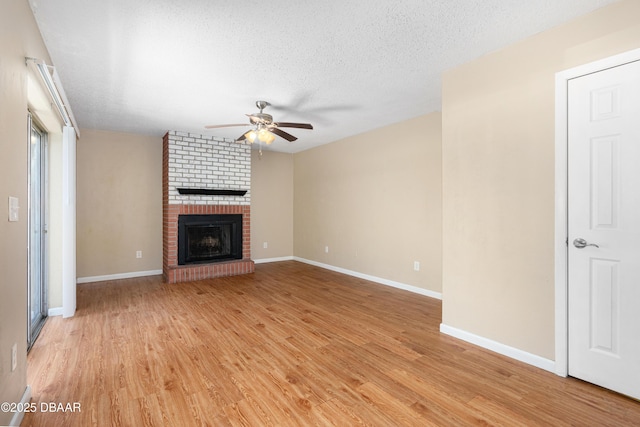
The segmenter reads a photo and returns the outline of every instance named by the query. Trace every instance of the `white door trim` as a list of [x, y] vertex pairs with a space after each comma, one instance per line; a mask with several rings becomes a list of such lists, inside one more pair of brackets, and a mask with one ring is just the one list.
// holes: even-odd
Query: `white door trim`
[[640, 60], [640, 48], [624, 53], [556, 73], [555, 84], [555, 232], [554, 239], [555, 261], [555, 369], [557, 375], [568, 376], [568, 249], [567, 245], [568, 233], [567, 213], [568, 183], [567, 149], [568, 145], [568, 121], [567, 116], [568, 94], [568, 80], [632, 62]]

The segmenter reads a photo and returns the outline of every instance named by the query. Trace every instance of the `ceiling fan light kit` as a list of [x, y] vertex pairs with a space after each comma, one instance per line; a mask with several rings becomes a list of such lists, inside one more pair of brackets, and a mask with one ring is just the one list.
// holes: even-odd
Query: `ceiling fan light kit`
[[274, 141], [277, 135], [290, 142], [297, 140], [296, 137], [279, 128], [286, 127], [304, 129], [313, 129], [313, 125], [306, 123], [278, 122], [274, 122], [271, 115], [263, 112], [264, 109], [271, 104], [268, 101], [256, 101], [256, 107], [260, 110], [259, 113], [250, 114], [246, 114], [249, 118], [249, 124], [229, 124], [204, 126], [208, 129], [227, 127], [244, 126], [255, 126], [255, 128], [242, 134], [236, 141], [240, 141], [247, 140], [251, 143], [257, 142], [261, 144], [264, 143], [268, 145]]
[[245, 138], [252, 143], [254, 143], [256, 139], [261, 143], [266, 143], [264, 144], [270, 145], [275, 139], [275, 135], [264, 128], [261, 128], [257, 130], [252, 130], [244, 134]]

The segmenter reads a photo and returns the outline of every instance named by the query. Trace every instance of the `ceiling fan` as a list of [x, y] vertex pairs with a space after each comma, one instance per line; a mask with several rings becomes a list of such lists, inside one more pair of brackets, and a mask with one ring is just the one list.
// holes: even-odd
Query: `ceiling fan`
[[281, 122], [274, 122], [271, 115], [263, 112], [264, 109], [271, 104], [266, 101], [257, 101], [256, 105], [260, 113], [246, 114], [249, 118], [249, 124], [233, 124], [213, 125], [205, 126], [206, 129], [241, 126], [255, 126], [255, 128], [246, 132], [239, 137], [237, 141], [249, 140], [252, 144], [256, 140], [261, 143], [271, 144], [274, 140], [276, 135], [292, 142], [298, 138], [280, 129], [281, 128], [313, 129], [312, 124], [303, 123]]

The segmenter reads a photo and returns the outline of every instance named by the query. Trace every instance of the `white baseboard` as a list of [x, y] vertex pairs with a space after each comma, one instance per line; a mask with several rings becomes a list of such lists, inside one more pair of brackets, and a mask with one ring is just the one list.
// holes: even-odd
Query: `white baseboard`
[[89, 277], [77, 278], [77, 284], [86, 283], [104, 281], [124, 279], [131, 278], [142, 277], [162, 274], [164, 272], [161, 270], [152, 270], [148, 271], [143, 271], [124, 273], [114, 274], [110, 275], [94, 276]]
[[[18, 406], [20, 408], [25, 408], [31, 399], [31, 389], [29, 385], [27, 385], [20, 402]], [[9, 426], [20, 426], [25, 414], [24, 410], [19, 412], [15, 412], [10, 422]]]
[[48, 311], [48, 316], [59, 316], [63, 315], [63, 308], [61, 307], [57, 307], [53, 308], [49, 308]]
[[479, 346], [492, 351], [511, 358], [545, 370], [554, 373], [556, 368], [554, 361], [547, 359], [501, 343], [449, 326], [442, 323], [440, 325], [440, 332], [462, 340]]
[[255, 264], [270, 263], [274, 262], [289, 261], [294, 260], [294, 256], [287, 256], [285, 257], [270, 258], [260, 259], [255, 259], [253, 260]]
[[302, 258], [297, 257], [293, 257], [294, 260], [344, 274], [396, 288], [437, 299], [442, 300], [442, 294], [437, 292], [432, 291], [406, 284], [353, 271], [338, 267], [333, 266]]

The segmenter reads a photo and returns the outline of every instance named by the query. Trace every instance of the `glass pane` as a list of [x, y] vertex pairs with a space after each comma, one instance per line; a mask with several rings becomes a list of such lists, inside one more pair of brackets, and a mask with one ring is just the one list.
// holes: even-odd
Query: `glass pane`
[[40, 302], [41, 269], [37, 267], [40, 265], [41, 242], [41, 238], [40, 234], [41, 228], [40, 214], [41, 210], [40, 196], [41, 192], [40, 183], [40, 136], [36, 131], [32, 131], [30, 149], [31, 155], [30, 176], [31, 180], [30, 185], [30, 257], [31, 263], [30, 267], [31, 281], [30, 297], [31, 307], [31, 321], [37, 321], [41, 311]]
[[29, 345], [32, 345], [45, 318], [45, 309], [44, 298], [45, 292], [44, 261], [44, 216], [45, 212], [44, 195], [44, 139], [42, 134], [33, 126], [31, 130], [30, 147], [29, 193], [29, 316]]

